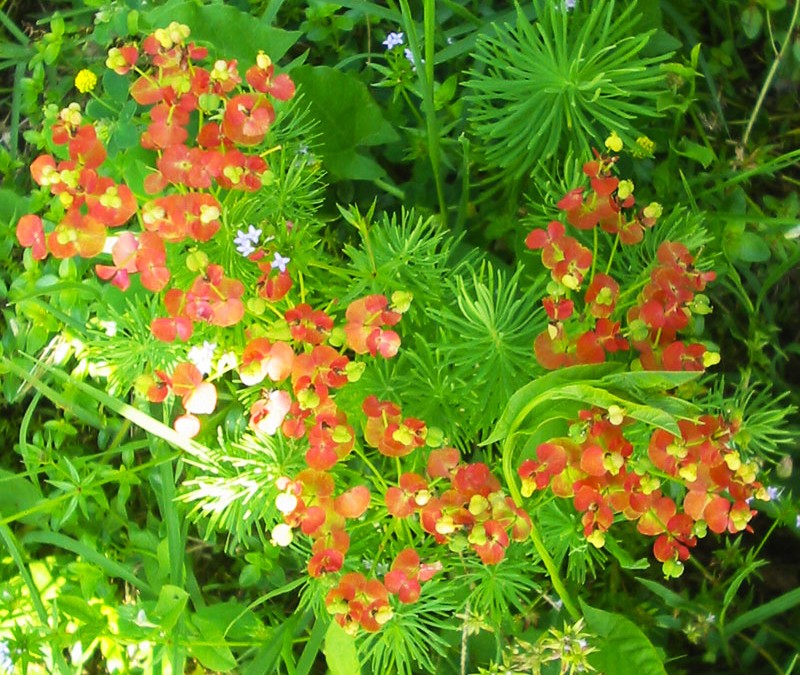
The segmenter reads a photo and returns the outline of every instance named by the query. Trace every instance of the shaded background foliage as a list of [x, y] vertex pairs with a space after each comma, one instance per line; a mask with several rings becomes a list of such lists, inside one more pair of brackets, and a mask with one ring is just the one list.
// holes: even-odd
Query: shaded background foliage
[[[14, 293], [82, 279], [87, 266], [64, 261], [36, 279], [14, 241], [15, 218], [39, 205], [26, 167], [37, 153], [44, 105], [69, 99], [76, 63], [100, 65], [112, 40], [173, 19], [193, 24], [193, 36], [246, 63], [267, 42], [305, 91], [311, 155], [327, 171], [324, 193], [303, 185], [296, 209], [310, 219], [319, 200], [318, 245], [347, 269], [340, 278], [314, 274], [345, 302], [364, 293], [412, 289], [416, 298], [402, 355], [367, 373], [353, 400], [367, 392], [395, 398], [469, 452], [488, 434], [505, 399], [537, 370], [529, 345], [545, 322], [534, 301], [540, 272], [521, 247], [524, 233], [552, 217], [556, 200], [575, 184], [586, 147], [600, 145], [612, 122], [629, 145], [642, 133], [655, 142], [655, 151], [621, 164], [655, 200], [689, 209], [682, 236], [705, 227], [704, 255], [714, 259], [720, 280], [709, 291], [716, 312], [706, 320], [706, 332], [720, 348], [726, 390], [752, 425], [755, 446], [772, 452], [771, 484], [782, 493], [754, 522], [755, 534], [730, 541], [706, 539], [680, 583], [664, 584], [652, 571], [633, 576], [647, 545], [626, 536], [629, 561], [587, 548], [570, 514], [553, 502], [542, 535], [594, 606], [624, 613], [654, 641], [670, 672], [765, 672], [791, 672], [797, 668], [797, 538], [796, 418], [783, 419], [787, 404], [800, 404], [797, 362], [800, 342], [798, 154], [800, 50], [795, 4], [781, 0], [633, 3], [579, 3], [575, 16], [552, 2], [536, 24], [536, 6], [459, 1], [436, 3], [436, 31], [427, 31], [423, 8], [402, 3], [244, 1], [228, 3], [163, 2], [6, 2], [0, 3], [4, 41], [0, 45], [0, 240], [3, 355], [69, 352], [70, 325], [35, 299], [20, 304]], [[324, 669], [323, 658], [292, 643], [297, 635], [322, 648], [304, 607], [284, 621], [296, 603], [261, 600], [302, 574], [296, 559], [268, 545], [262, 522], [274, 517], [272, 493], [247, 515], [231, 507], [210, 520], [191, 490], [236, 502], [235, 485], [245, 483], [254, 449], [237, 443], [236, 426], [244, 408], [235, 404], [222, 424], [218, 478], [171, 475], [171, 450], [158, 447], [151, 462], [131, 459], [147, 444], [107, 408], [67, 383], [55, 403], [4, 372], [0, 416], [0, 480], [5, 486], [0, 515], [24, 514], [10, 523], [39, 586], [66, 588], [61, 610], [78, 622], [86, 645], [97, 613], [85, 598], [117, 604], [121, 623], [133, 641], [144, 635], [123, 601], [131, 588], [111, 578], [118, 569], [91, 563], [97, 550], [145, 572], [146, 587], [170, 580], [163, 528], [182, 527], [193, 599], [235, 597], [242, 607], [256, 601], [258, 612], [227, 609], [228, 640], [260, 638], [281, 645], [285, 655], [250, 649], [243, 658], [248, 672], [290, 661]], [[467, 599], [510, 639], [518, 638], [550, 611], [520, 557], [494, 582], [485, 567], [472, 566], [459, 585], [440, 590], [432, 607], [408, 610], [408, 631], [372, 645], [374, 673], [389, 663], [425, 666], [426, 636], [442, 643], [443, 660], [426, 664], [439, 672], [457, 672], [461, 635], [428, 620], [449, 615]], [[541, 24], [573, 40], [548, 69], [564, 77], [547, 89], [523, 86], [532, 76], [515, 62], [548, 54], [537, 42]], [[0, 563], [1, 590], [16, 598], [4, 622], [28, 610], [8, 539], [9, 554]], [[65, 287], [50, 305], [80, 324], [82, 295]], [[52, 636], [42, 631], [11, 632], [16, 649], [36, 655]], [[591, 90], [600, 71], [622, 90], [610, 113]], [[476, 631], [471, 655], [502, 653], [501, 632]], [[569, 128], [561, 114], [543, 118], [576, 91], [583, 115]], [[152, 611], [164, 620], [187, 599], [176, 591], [172, 596], [153, 594]], [[416, 65], [380, 44], [389, 32], [403, 30]], [[180, 479], [189, 477], [184, 521], [166, 504]], [[367, 257], [361, 224], [373, 205], [380, 230]], [[210, 613], [198, 606], [192, 631], [214, 636], [221, 632]], [[505, 584], [531, 599], [503, 617]], [[297, 450], [279, 442], [269, 450], [288, 473]], [[194, 654], [208, 668], [232, 667], [227, 652]], [[578, 22], [589, 16], [612, 25], [602, 41]], [[596, 71], [575, 72], [577, 54], [596, 54]], [[52, 493], [23, 478], [46, 474]], [[424, 332], [431, 318], [440, 326], [435, 335]], [[85, 667], [103, 669], [97, 652]], [[147, 312], [131, 333], [147, 329]], [[75, 638], [62, 634], [63, 649]]]

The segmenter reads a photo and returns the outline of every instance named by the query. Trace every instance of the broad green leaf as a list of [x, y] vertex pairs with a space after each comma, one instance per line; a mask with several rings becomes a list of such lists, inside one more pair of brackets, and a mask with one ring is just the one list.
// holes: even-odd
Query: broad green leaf
[[565, 398], [584, 402], [594, 406], [607, 409], [613, 405], [623, 408], [627, 416], [650, 425], [661, 428], [675, 435], [680, 435], [680, 430], [675, 419], [670, 414], [651, 406], [638, 404], [619, 397], [603, 389], [584, 384], [575, 384], [556, 389], [549, 394], [550, 398], [555, 399]]
[[331, 675], [360, 675], [360, 668], [355, 638], [344, 631], [336, 621], [331, 621], [327, 630], [323, 650]]
[[588, 629], [600, 638], [598, 651], [588, 656], [589, 663], [600, 672], [617, 675], [666, 675], [662, 657], [650, 641], [637, 625], [621, 615], [597, 609], [581, 603], [582, 608]]
[[618, 364], [607, 363], [575, 366], [547, 373], [524, 386], [512, 395], [492, 434], [484, 441], [480, 445], [484, 446], [505, 439], [520, 414], [535, 400], [562, 385], [578, 381], [585, 381], [596, 382], [606, 376], [620, 369]]
[[179, 587], [167, 584], [161, 588], [156, 606], [153, 614], [158, 617], [161, 628], [168, 631], [175, 625], [183, 612], [187, 602], [188, 597], [188, 593]]
[[107, 627], [107, 621], [103, 616], [98, 605], [91, 605], [84, 599], [74, 595], [59, 594], [57, 601], [59, 610], [69, 616], [77, 619], [87, 624], [94, 625], [98, 627]]
[[[5, 521], [10, 518], [17, 519], [26, 524], [33, 524], [43, 516], [34, 512], [35, 507], [42, 501], [42, 493], [38, 486], [24, 476], [0, 469], [0, 517]], [[29, 509], [32, 513], [26, 513]]]
[[[190, 641], [188, 647], [189, 653], [199, 661], [204, 667], [214, 671], [226, 672], [236, 668], [237, 662], [230, 648], [224, 642], [224, 625], [227, 620], [227, 616], [221, 616], [222, 621], [214, 618], [213, 611], [206, 611], [201, 615], [191, 615], [190, 622], [199, 631], [198, 644]], [[215, 607], [206, 607], [205, 610], [213, 610]]]
[[610, 374], [602, 379], [602, 384], [618, 388], [630, 393], [635, 393], [645, 390], [651, 390], [662, 391], [672, 389], [687, 383], [697, 378], [702, 373], [696, 372], [644, 371], [630, 371]]
[[22, 196], [11, 190], [6, 188], [0, 188], [0, 223], [7, 223], [15, 226], [18, 219], [28, 211], [29, 197]]
[[259, 50], [263, 50], [272, 60], [278, 62], [302, 35], [299, 31], [287, 31], [273, 27], [257, 17], [243, 12], [233, 6], [220, 4], [208, 5], [201, 5], [193, 1], [170, 2], [148, 10], [146, 17], [152, 28], [163, 27], [174, 21], [188, 25], [191, 30], [191, 40], [218, 46], [225, 51], [218, 56], [238, 59], [240, 67], [248, 67], [254, 63]]
[[326, 66], [301, 66], [293, 70], [292, 76], [309, 107], [310, 115], [316, 120], [320, 141], [319, 151], [323, 158], [325, 167], [332, 176], [339, 179], [371, 179], [379, 177], [384, 171], [372, 159], [358, 152], [359, 148], [388, 143], [397, 140], [398, 136], [394, 129], [383, 117], [380, 108], [374, 100], [366, 85], [351, 75]]
[[741, 22], [742, 28], [747, 38], [754, 40], [759, 34], [763, 24], [763, 16], [760, 9], [757, 5], [750, 4], [743, 9], [741, 15]]
[[723, 245], [725, 252], [731, 259], [749, 263], [753, 263], [764, 262], [770, 259], [771, 253], [769, 246], [761, 237], [754, 233], [745, 231], [741, 232], [730, 232], [726, 230], [723, 239]]
[[684, 138], [678, 144], [676, 150], [677, 154], [693, 160], [701, 164], [703, 168], [707, 168], [717, 159], [713, 149], [688, 140]]

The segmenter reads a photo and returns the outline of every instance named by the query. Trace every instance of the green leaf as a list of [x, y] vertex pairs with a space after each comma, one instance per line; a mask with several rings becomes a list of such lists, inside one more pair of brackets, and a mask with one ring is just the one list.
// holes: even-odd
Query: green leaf
[[650, 566], [650, 561], [646, 558], [641, 558], [635, 561], [630, 554], [621, 547], [613, 537], [607, 537], [603, 548], [616, 558], [623, 569], [648, 569]]
[[259, 50], [263, 50], [274, 62], [280, 60], [302, 35], [300, 31], [286, 31], [271, 26], [258, 17], [247, 14], [232, 6], [219, 4], [209, 5], [199, 5], [196, 1], [191, 0], [172, 2], [148, 10], [146, 17], [152, 27], [163, 27], [174, 21], [190, 26], [192, 40], [218, 46], [224, 46], [224, 57], [238, 59], [240, 67], [246, 67], [254, 63]]
[[356, 151], [360, 148], [388, 143], [399, 139], [396, 131], [383, 117], [380, 109], [365, 84], [348, 74], [326, 66], [301, 66], [293, 70], [292, 76], [309, 107], [310, 114], [317, 122], [316, 130], [320, 137], [319, 151], [323, 158], [325, 167], [334, 178], [371, 180], [385, 173], [376, 162]]
[[98, 605], [90, 605], [85, 599], [72, 595], [60, 594], [57, 600], [59, 609], [68, 616], [75, 618], [87, 624], [99, 627], [107, 627], [107, 622], [104, 618]]
[[480, 446], [489, 445], [506, 438], [514, 423], [525, 408], [537, 398], [562, 385], [583, 380], [595, 382], [612, 373], [619, 370], [619, 364], [579, 365], [550, 372], [534, 380], [516, 391], [510, 399], [493, 432]]
[[103, 91], [110, 99], [120, 106], [128, 100], [129, 88], [131, 83], [128, 77], [120, 75], [109, 69], [104, 74], [102, 80]]
[[4, 470], [0, 468], [0, 517], [8, 523], [11, 517], [27, 524], [35, 524], [43, 515], [35, 513], [26, 515], [25, 511], [32, 510], [42, 501], [42, 493], [38, 486], [23, 476]]
[[723, 246], [726, 253], [732, 260], [750, 263], [764, 262], [770, 259], [771, 253], [769, 246], [761, 237], [754, 233], [745, 231], [741, 232], [730, 232], [726, 230], [723, 240]]
[[701, 164], [703, 168], [707, 168], [717, 159], [713, 149], [688, 140], [684, 137], [678, 144], [676, 150], [677, 154], [691, 159]]
[[634, 394], [644, 391], [662, 391], [676, 388], [697, 378], [701, 374], [697, 372], [646, 371], [645, 371], [634, 371], [630, 372], [613, 373], [601, 379], [602, 384], [621, 389], [629, 393]]
[[550, 393], [550, 398], [564, 398], [582, 401], [591, 405], [607, 409], [614, 404], [624, 409], [626, 416], [656, 427], [661, 428], [675, 435], [680, 435], [680, 430], [675, 419], [668, 413], [648, 405], [641, 405], [617, 396], [603, 389], [583, 384], [576, 384], [560, 388]]
[[4, 188], [0, 188], [0, 223], [16, 224], [16, 220], [27, 212], [29, 207], [28, 205], [29, 201], [28, 197], [24, 197], [11, 190]]
[[666, 675], [661, 656], [654, 646], [636, 624], [623, 616], [591, 607], [582, 602], [581, 604], [588, 629], [600, 638], [599, 650], [588, 656], [589, 663], [600, 672], [618, 675]]
[[357, 675], [361, 673], [356, 646], [355, 638], [344, 631], [336, 621], [331, 621], [325, 636], [325, 641], [323, 649], [331, 675]]
[[724, 629], [724, 633], [729, 636], [755, 625], [763, 623], [775, 616], [791, 609], [800, 604], [800, 588], [796, 588], [756, 608], [746, 612], [729, 623]]
[[236, 667], [237, 662], [231, 650], [224, 642], [224, 627], [229, 617], [225, 613], [215, 616], [214, 611], [217, 607], [205, 607], [202, 615], [199, 613], [191, 616], [190, 622], [199, 632], [198, 642], [203, 644], [188, 643], [188, 652], [199, 661], [204, 667], [214, 671], [230, 671]]
[[742, 10], [741, 17], [741, 25], [746, 36], [751, 40], [756, 38], [760, 33], [763, 23], [763, 16], [758, 6], [751, 4]]
[[156, 606], [154, 612], [155, 616], [158, 617], [160, 626], [164, 630], [169, 630], [174, 627], [183, 612], [187, 602], [188, 597], [188, 593], [179, 587], [167, 584], [161, 588]]
[[683, 597], [666, 587], [658, 583], [648, 579], [637, 577], [635, 579], [664, 601], [667, 607], [674, 609], [689, 607], [692, 604]]

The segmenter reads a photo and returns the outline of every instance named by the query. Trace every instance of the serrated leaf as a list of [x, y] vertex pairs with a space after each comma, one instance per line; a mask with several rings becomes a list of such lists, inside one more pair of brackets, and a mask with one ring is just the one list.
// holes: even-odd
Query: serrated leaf
[[324, 66], [301, 66], [293, 70], [292, 76], [309, 107], [310, 114], [316, 121], [320, 139], [319, 151], [323, 158], [326, 169], [336, 178], [371, 179], [382, 175], [383, 171], [377, 163], [366, 155], [359, 153], [357, 149], [396, 141], [398, 136], [393, 127], [384, 119], [381, 111], [365, 84], [349, 74]]
[[327, 630], [323, 650], [331, 675], [357, 675], [361, 673], [355, 639], [341, 628], [336, 621], [331, 621]]
[[597, 652], [589, 654], [588, 659], [589, 663], [600, 672], [618, 675], [666, 675], [662, 657], [650, 641], [638, 626], [624, 616], [591, 607], [582, 602], [581, 605], [588, 629], [600, 638]]

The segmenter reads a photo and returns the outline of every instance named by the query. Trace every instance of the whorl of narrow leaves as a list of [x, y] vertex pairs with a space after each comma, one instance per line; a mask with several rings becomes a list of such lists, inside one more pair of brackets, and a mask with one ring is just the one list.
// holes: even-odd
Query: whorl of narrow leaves
[[578, 154], [587, 154], [593, 138], [601, 137], [605, 129], [616, 129], [624, 141], [632, 140], [636, 135], [637, 119], [657, 115], [653, 102], [662, 91], [664, 78], [657, 65], [669, 55], [641, 57], [653, 32], [639, 30], [635, 3], [620, 7], [612, 0], [592, 2], [588, 10], [563, 11], [559, 2], [537, 3], [537, 20], [532, 24], [519, 8], [516, 25], [495, 26], [495, 34], [478, 41], [475, 56], [478, 63], [466, 84], [470, 91], [472, 129], [482, 143], [485, 160], [490, 167], [502, 169], [495, 175], [522, 178], [541, 159], [568, 148], [561, 145], [565, 140]]

